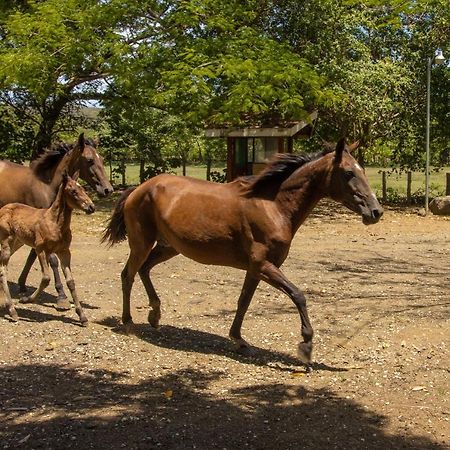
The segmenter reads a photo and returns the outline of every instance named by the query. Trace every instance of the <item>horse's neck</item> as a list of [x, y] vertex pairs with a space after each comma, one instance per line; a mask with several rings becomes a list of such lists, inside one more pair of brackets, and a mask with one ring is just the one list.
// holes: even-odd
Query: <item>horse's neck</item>
[[70, 226], [72, 212], [72, 208], [70, 208], [65, 198], [64, 193], [64, 189], [59, 189], [56, 198], [48, 210], [48, 214], [52, 217], [53, 222], [55, 222], [62, 231], [64, 231], [71, 227]]
[[318, 159], [301, 168], [285, 181], [281, 186], [276, 199], [279, 208], [289, 222], [290, 220], [293, 235], [306, 219], [317, 204], [325, 195], [323, 186], [326, 175], [326, 168], [322, 165]]
[[57, 165], [55, 169], [54, 170], [53, 175], [49, 184], [54, 191], [56, 192], [61, 184], [63, 178], [63, 174], [65, 170], [66, 170], [68, 166], [67, 161], [68, 163], [69, 154], [66, 154]]

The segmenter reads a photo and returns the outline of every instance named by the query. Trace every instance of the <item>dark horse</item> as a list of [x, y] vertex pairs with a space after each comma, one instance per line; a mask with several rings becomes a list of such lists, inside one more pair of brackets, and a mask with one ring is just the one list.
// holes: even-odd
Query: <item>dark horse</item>
[[[103, 159], [96, 150], [94, 142], [81, 134], [75, 144], [56, 144], [46, 151], [37, 159], [31, 163], [29, 167], [7, 161], [0, 161], [0, 207], [10, 203], [22, 203], [37, 208], [48, 208], [54, 201], [65, 172], [70, 176], [76, 178], [78, 175], [102, 196], [112, 193], [113, 189], [104, 170]], [[55, 276], [55, 283], [58, 294], [58, 307], [66, 310], [69, 306], [61, 281], [58, 270], [58, 260], [53, 254], [49, 260]], [[19, 279], [19, 287], [22, 295], [26, 292], [26, 279], [30, 269], [36, 259], [36, 252], [32, 249]]]
[[308, 316], [305, 295], [281, 272], [280, 267], [287, 257], [293, 237], [319, 200], [328, 196], [361, 215], [364, 225], [376, 223], [384, 212], [369, 186], [364, 172], [350, 153], [357, 145], [347, 146], [342, 138], [333, 150], [306, 156], [280, 154], [257, 176], [238, 179], [226, 185], [165, 174], [160, 175], [124, 192], [115, 209], [101, 241], [113, 244], [128, 238], [131, 253], [122, 272], [123, 308], [122, 322], [127, 330], [132, 324], [130, 309], [130, 295], [135, 276], [138, 271], [146, 290], [151, 308], [148, 319], [152, 327], [157, 327], [161, 316], [159, 300], [149, 276], [150, 269], [180, 253], [200, 263], [229, 266], [247, 271], [245, 280], [238, 302], [237, 311], [229, 333], [238, 351], [247, 350], [248, 344], [241, 336], [241, 325], [258, 283], [262, 280], [288, 295], [297, 307], [301, 320], [301, 332], [304, 342], [299, 344], [299, 355], [308, 365], [311, 360], [313, 330]]

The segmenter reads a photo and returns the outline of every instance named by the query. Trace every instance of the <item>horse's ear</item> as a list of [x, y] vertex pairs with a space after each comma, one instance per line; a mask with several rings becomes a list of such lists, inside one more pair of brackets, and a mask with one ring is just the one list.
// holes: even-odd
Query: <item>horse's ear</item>
[[97, 136], [93, 139], [93, 142], [96, 149], [100, 144], [100, 138], [101, 137]]
[[80, 170], [77, 170], [72, 174], [71, 178], [76, 181], [79, 177], [80, 173]]
[[351, 153], [358, 148], [360, 144], [360, 140], [359, 140], [357, 141], [356, 141], [352, 144], [347, 146], [348, 151]]
[[336, 145], [335, 152], [335, 163], [339, 164], [340, 163], [342, 159], [342, 155], [344, 151], [346, 146], [345, 143], [345, 137], [342, 137], [338, 142]]
[[84, 133], [81, 133], [78, 138], [77, 144], [80, 149], [83, 150], [85, 145], [85, 142]]

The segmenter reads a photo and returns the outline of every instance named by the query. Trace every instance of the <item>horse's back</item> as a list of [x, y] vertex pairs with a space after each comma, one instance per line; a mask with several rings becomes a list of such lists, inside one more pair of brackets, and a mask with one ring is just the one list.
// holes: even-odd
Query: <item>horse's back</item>
[[52, 199], [48, 196], [48, 188], [40, 180], [36, 178], [32, 171], [29, 167], [4, 160], [0, 162], [0, 207], [10, 203], [19, 203], [28, 204], [39, 208], [48, 207], [49, 203]]
[[130, 228], [134, 228], [136, 223], [141, 227], [140, 231], [153, 235], [156, 239], [161, 238], [180, 253], [195, 260], [205, 263], [241, 266], [244, 255], [236, 255], [234, 249], [238, 248], [241, 254], [240, 237], [243, 225], [242, 214], [242, 197], [238, 195], [236, 188], [232, 186], [184, 177], [163, 174], [153, 178], [144, 183], [131, 193], [124, 206], [128, 233], [130, 234]]

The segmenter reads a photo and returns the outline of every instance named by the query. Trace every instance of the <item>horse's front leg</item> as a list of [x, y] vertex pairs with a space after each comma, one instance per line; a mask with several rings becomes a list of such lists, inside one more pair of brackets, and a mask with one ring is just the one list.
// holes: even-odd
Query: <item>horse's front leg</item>
[[50, 274], [48, 260], [46, 255], [44, 251], [36, 249], [37, 256], [40, 263], [42, 275], [40, 283], [37, 289], [29, 296], [25, 296], [20, 298], [20, 303], [34, 303], [37, 298], [50, 283]]
[[9, 289], [7, 281], [7, 267], [11, 254], [10, 248], [8, 244], [4, 241], [0, 250], [0, 284], [2, 287], [5, 297], [6, 303], [6, 307], [13, 321], [18, 321], [19, 319], [18, 315], [13, 302]]
[[59, 264], [57, 256], [54, 254], [49, 255], [49, 263], [54, 275], [55, 288], [58, 294], [57, 299], [56, 309], [60, 311], [70, 310], [70, 304], [64, 291], [63, 285], [59, 271]]
[[26, 282], [29, 272], [37, 257], [37, 256], [36, 252], [34, 248], [32, 248], [28, 256], [25, 264], [20, 275], [18, 280], [19, 290], [19, 295], [22, 296], [26, 295]]
[[262, 268], [261, 273], [262, 279], [277, 289], [287, 294], [291, 299], [293, 301], [299, 312], [301, 320], [301, 333], [303, 338], [303, 342], [299, 344], [298, 349], [299, 357], [306, 363], [309, 369], [311, 358], [313, 345], [312, 341], [313, 337], [313, 330], [308, 315], [305, 296], [296, 286], [287, 279], [280, 269], [270, 263], [266, 263]]
[[79, 317], [82, 326], [87, 326], [88, 320], [85, 314], [81, 304], [79, 300], [71, 270], [70, 263], [71, 265], [71, 254], [69, 249], [62, 251], [58, 252], [58, 256], [61, 262], [62, 269], [66, 282], [66, 284], [71, 294], [75, 307], [76, 312]]
[[236, 351], [244, 354], [248, 352], [249, 348], [249, 344], [241, 337], [241, 328], [244, 317], [247, 311], [255, 291], [258, 285], [260, 280], [252, 276], [247, 272], [238, 302], [236, 313], [228, 335], [235, 345]]

